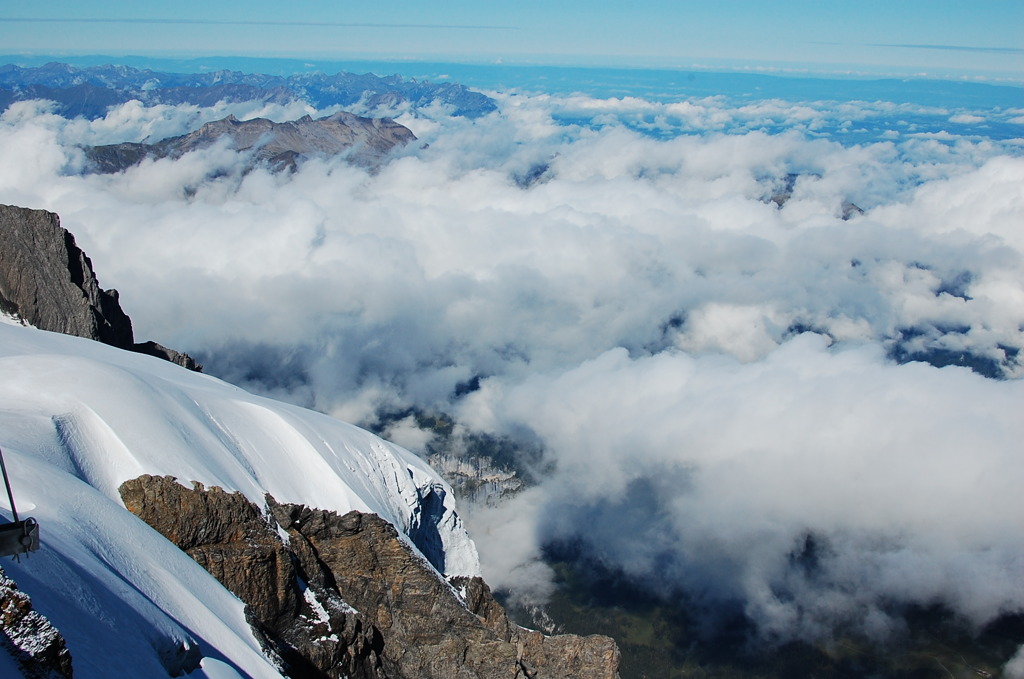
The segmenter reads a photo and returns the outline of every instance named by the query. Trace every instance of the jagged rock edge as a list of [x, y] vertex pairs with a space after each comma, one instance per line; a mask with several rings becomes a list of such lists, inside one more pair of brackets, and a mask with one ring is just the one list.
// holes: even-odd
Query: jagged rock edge
[[[144, 476], [123, 483], [119, 490], [126, 507], [176, 544], [173, 536], [179, 533], [166, 520], [176, 521], [181, 515], [151, 506], [139, 506], [139, 497], [146, 497], [147, 488], [158, 487], [156, 493], [167, 492], [183, 494], [220, 492], [223, 501], [247, 503], [264, 524], [266, 530], [289, 554], [292, 562], [305, 571], [301, 556], [292, 550], [292, 542], [299, 536], [313, 551], [318, 563], [334, 580], [339, 599], [357, 612], [359, 619], [365, 621], [371, 634], [369, 646], [374, 646], [373, 635], [381, 635], [380, 653], [364, 655], [364, 665], [350, 665], [345, 675], [381, 679], [407, 679], [433, 677], [562, 677], [566, 679], [589, 677], [617, 678], [619, 652], [613, 641], [605, 637], [576, 637], [572, 635], [550, 637], [512, 625], [481, 578], [460, 579], [468, 592], [472, 586], [477, 588], [475, 611], [455, 584], [441, 576], [395, 527], [375, 515], [352, 511], [340, 518], [336, 513], [293, 504], [280, 504], [267, 494], [267, 504], [261, 509], [238, 493], [227, 493], [216, 487], [206, 489], [195, 481], [191, 490], [172, 477]], [[465, 667], [436, 667], [433, 659], [425, 666], [407, 657], [394, 658], [388, 655], [388, 633], [381, 629], [371, 613], [352, 603], [337, 587], [338, 578], [346, 577], [344, 573], [335, 573], [312, 542], [314, 538], [299, 531], [290, 518], [286, 527], [281, 519], [294, 516], [338, 524], [355, 523], [354, 535], [384, 528], [385, 534], [391, 534], [404, 551], [405, 557], [449, 595], [454, 603], [478, 622], [478, 633], [487, 630], [493, 635], [493, 643], [511, 644], [515, 667], [501, 672], [501, 658], [491, 658], [498, 674], [480, 666], [478, 674]], [[599, 656], [601, 666], [572, 669], [571, 663], [579, 664], [581, 648], [592, 648], [591, 657]], [[562, 659], [557, 657], [559, 650], [573, 644], [576, 651]], [[247, 619], [250, 614], [256, 619], [256, 605], [243, 599], [247, 606]], [[256, 620], [257, 638], [266, 633], [264, 622]], [[387, 619], [398, 619], [405, 611], [385, 611]], [[281, 530], [291, 536], [287, 546], [281, 538]], [[474, 648], [467, 644], [462, 659], [468, 663], [465, 656]], [[272, 648], [280, 648], [272, 637], [267, 640]], [[488, 657], [474, 656], [474, 660], [487, 663]], [[546, 668], [543, 663], [557, 664], [564, 666]], [[406, 673], [412, 668], [417, 674]], [[387, 574], [375, 573], [375, 578]], [[222, 581], [232, 592], [232, 587]]]

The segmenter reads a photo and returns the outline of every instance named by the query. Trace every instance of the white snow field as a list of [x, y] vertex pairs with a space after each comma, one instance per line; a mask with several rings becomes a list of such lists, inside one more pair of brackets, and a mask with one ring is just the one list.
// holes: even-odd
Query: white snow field
[[[204, 659], [191, 678], [280, 677], [274, 665], [263, 655], [244, 618], [242, 603], [195, 562], [125, 509], [116, 490], [123, 481], [145, 474], [176, 476], [185, 486], [192, 481], [241, 492], [261, 507], [268, 492], [278, 500], [343, 512], [354, 510], [377, 513], [406, 534], [419, 519], [418, 498], [429, 492], [444, 493], [445, 511], [438, 526], [445, 549], [445, 575], [477, 575], [479, 570], [476, 550], [454, 509], [452, 491], [434, 471], [414, 455], [365, 431], [318, 413], [258, 397], [220, 381], [151, 357], [129, 353], [88, 340], [42, 331], [4, 319], [0, 324], [0, 439], [20, 517], [33, 516], [41, 523], [41, 550], [19, 561], [6, 557], [0, 564], [67, 639], [76, 679], [99, 677], [167, 677], [162, 659], [197, 645]], [[12, 519], [6, 493], [2, 493], [0, 516]], [[9, 666], [9, 658], [0, 652], [0, 672]]]

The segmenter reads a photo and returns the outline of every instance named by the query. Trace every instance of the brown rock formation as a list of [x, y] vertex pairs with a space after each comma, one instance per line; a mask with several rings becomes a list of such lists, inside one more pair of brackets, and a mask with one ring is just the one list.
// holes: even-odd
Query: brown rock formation
[[5, 646], [21, 667], [23, 676], [29, 679], [72, 679], [72, 659], [62, 636], [45, 617], [34, 611], [29, 597], [0, 569], [0, 648]]
[[208, 123], [188, 134], [163, 140], [154, 144], [128, 142], [87, 148], [86, 153], [94, 171], [101, 173], [120, 172], [149, 158], [179, 157], [189, 152], [210, 146], [222, 138], [228, 138], [232, 149], [240, 151], [252, 150], [254, 162], [265, 162], [275, 169], [294, 168], [302, 158], [318, 155], [329, 156], [347, 153], [349, 160], [355, 164], [371, 168], [377, 168], [393, 148], [404, 146], [417, 138], [409, 129], [389, 118], [368, 118], [345, 112], [340, 113], [314, 120], [308, 115], [297, 120], [278, 123], [262, 118], [241, 121], [232, 116]]
[[202, 369], [191, 357], [151, 342], [135, 344], [130, 317], [120, 308], [117, 290], [102, 290], [92, 268], [91, 260], [77, 245], [72, 234], [60, 226], [59, 216], [50, 212], [0, 204], [0, 309], [18, 316], [28, 323], [40, 329], [92, 339], [120, 348], [156, 356], [193, 370]]
[[313, 510], [297, 505], [272, 505], [273, 516], [288, 532], [290, 541], [309, 548], [297, 550], [300, 562], [314, 555], [334, 580], [338, 591], [345, 600], [368, 617], [381, 632], [385, 640], [384, 653], [398, 672], [391, 677], [454, 679], [477, 677], [514, 679], [520, 675], [515, 647], [501, 640], [461, 603], [452, 587], [402, 541], [393, 526], [375, 515], [352, 512], [342, 516], [323, 510]]
[[620, 660], [620, 652], [614, 640], [609, 637], [596, 635], [586, 636], [563, 634], [552, 636], [545, 635], [538, 631], [528, 630], [511, 623], [501, 605], [493, 598], [489, 586], [479, 576], [469, 579], [458, 579], [452, 583], [464, 591], [467, 606], [493, 631], [501, 638], [515, 644], [526, 677], [553, 677], [607, 679], [617, 679]]
[[171, 477], [144, 476], [123, 484], [119, 490], [127, 508], [186, 552], [246, 604], [248, 618], [270, 654], [280, 657], [292, 677], [376, 679], [388, 676], [379, 672], [381, 640], [370, 624], [342, 601], [336, 592], [329, 591], [320, 572], [307, 573], [297, 567], [292, 551], [286, 548], [270, 521], [241, 494], [230, 494], [217, 487], [208, 490], [198, 483], [192, 490], [180, 485]]
[[[569, 679], [616, 679], [619, 657], [614, 641], [606, 637], [547, 636], [512, 625], [481, 578], [446, 581], [383, 518], [353, 511], [345, 515], [298, 505], [280, 504], [268, 496], [269, 517], [240, 494], [229, 494], [217, 488], [185, 488], [170, 477], [144, 476], [121, 485], [120, 492], [128, 508], [191, 555], [249, 606], [257, 627], [285, 659], [292, 677], [358, 677], [386, 679], [520, 679], [526, 677]], [[278, 536], [279, 528], [288, 534], [287, 546]]]

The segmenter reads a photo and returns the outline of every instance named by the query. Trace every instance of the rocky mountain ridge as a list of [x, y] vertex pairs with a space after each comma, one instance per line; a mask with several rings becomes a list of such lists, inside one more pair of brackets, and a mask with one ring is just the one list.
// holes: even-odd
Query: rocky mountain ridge
[[93, 270], [91, 260], [77, 245], [73, 235], [61, 226], [58, 215], [50, 212], [0, 204], [0, 309], [40, 329], [88, 338], [123, 349], [160, 357], [192, 370], [202, 369], [190, 356], [151, 341], [136, 343], [131, 321], [121, 307], [116, 289], [102, 290]]
[[481, 578], [453, 578], [449, 584], [407, 546], [392, 525], [374, 515], [353, 511], [344, 515], [276, 501], [268, 494], [266, 514], [243, 496], [196, 484], [189, 490], [170, 477], [144, 476], [122, 484], [120, 491], [126, 507], [186, 552], [249, 606], [254, 627], [264, 636], [270, 649], [282, 658], [287, 676], [363, 677], [379, 679], [506, 678], [615, 679], [620, 655], [614, 642], [608, 637], [545, 636], [512, 624]]
[[358, 165], [373, 168], [381, 164], [389, 152], [417, 139], [410, 130], [388, 118], [367, 118], [343, 112], [313, 120], [309, 115], [297, 120], [278, 123], [262, 118], [241, 121], [232, 115], [220, 120], [207, 123], [191, 133], [166, 139], [152, 144], [129, 142], [85, 148], [93, 172], [110, 173], [122, 171], [149, 158], [179, 157], [189, 152], [208, 147], [226, 137], [231, 147], [238, 151], [252, 151], [252, 164], [264, 162], [274, 169], [293, 168], [304, 158], [317, 155], [330, 156], [347, 153], [350, 161]]
[[454, 83], [438, 84], [405, 79], [396, 75], [386, 77], [340, 72], [336, 74], [306, 73], [286, 77], [226, 70], [193, 74], [167, 73], [112, 65], [78, 68], [54, 61], [42, 67], [25, 68], [12, 64], [0, 67], [0, 108], [5, 109], [13, 102], [42, 98], [56, 102], [56, 112], [65, 117], [81, 116], [92, 119], [104, 116], [110, 107], [135, 99], [146, 105], [167, 104], [189, 104], [208, 106], [221, 102], [257, 101], [282, 104], [294, 101], [305, 101], [320, 109], [335, 106], [357, 107], [365, 111], [386, 110], [407, 107], [415, 109], [435, 105], [445, 106], [456, 116], [478, 117], [496, 110], [496, 103], [485, 95]]

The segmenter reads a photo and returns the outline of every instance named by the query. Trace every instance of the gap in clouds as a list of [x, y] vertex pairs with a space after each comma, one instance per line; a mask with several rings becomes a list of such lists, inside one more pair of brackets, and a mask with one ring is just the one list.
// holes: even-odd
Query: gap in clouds
[[[248, 388], [376, 428], [418, 452], [457, 458], [470, 451], [490, 460], [486, 474], [527, 473], [533, 485], [494, 507], [483, 494], [468, 516], [490, 583], [529, 603], [559, 595], [551, 550], [564, 546], [652, 593], [679, 592], [711, 610], [736, 612], [763, 640], [817, 642], [845, 629], [876, 639], [897, 635], [906, 610], [940, 604], [974, 630], [1024, 607], [1019, 585], [1024, 566], [1019, 448], [1024, 302], [1024, 167], [1019, 140], [937, 133], [934, 121], [918, 137], [903, 132], [910, 110], [878, 104], [832, 106], [763, 102], [735, 108], [718, 99], [659, 104], [644, 101], [510, 95], [499, 97], [501, 111], [476, 121], [405, 112], [399, 116], [427, 146], [406, 149], [376, 176], [333, 160], [309, 160], [295, 174], [243, 173], [238, 155], [220, 146], [179, 159], [149, 162], [115, 176], [79, 176], [77, 144], [113, 141], [118, 129], [140, 138], [174, 134], [225, 109], [119, 107], [101, 121], [65, 121], [30, 103], [14, 105], [0, 120], [0, 150], [21, 164], [0, 169], [0, 200], [56, 211], [92, 258], [104, 286], [117, 287], [139, 333], [193, 354], [213, 373]], [[858, 144], [841, 131], [846, 120], [898, 132]], [[236, 117], [291, 115], [292, 110], [235, 109]], [[865, 211], [843, 220], [846, 201]]]

